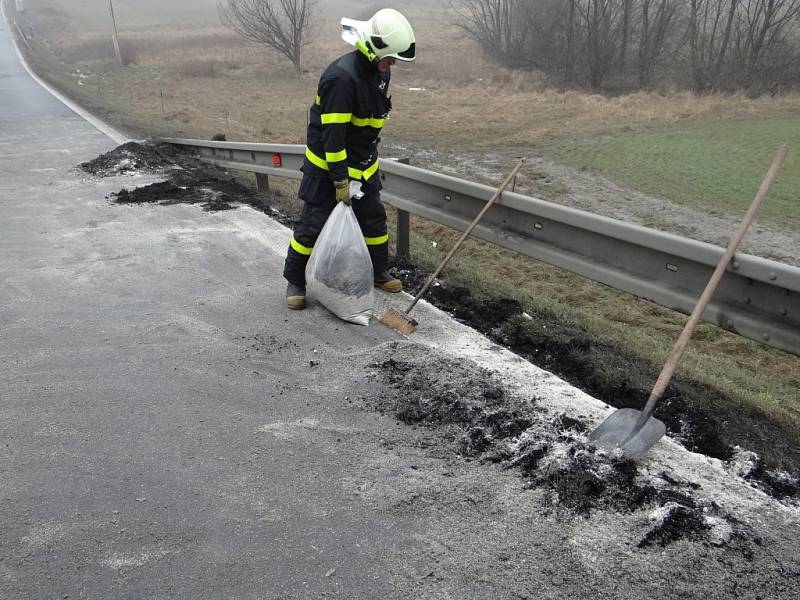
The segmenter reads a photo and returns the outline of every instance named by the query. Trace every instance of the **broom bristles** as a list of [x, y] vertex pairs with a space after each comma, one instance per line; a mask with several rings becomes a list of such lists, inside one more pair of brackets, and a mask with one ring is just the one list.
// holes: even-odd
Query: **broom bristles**
[[394, 307], [390, 307], [380, 316], [379, 320], [386, 325], [391, 328], [408, 337], [417, 328], [418, 322], [406, 313], [400, 311]]

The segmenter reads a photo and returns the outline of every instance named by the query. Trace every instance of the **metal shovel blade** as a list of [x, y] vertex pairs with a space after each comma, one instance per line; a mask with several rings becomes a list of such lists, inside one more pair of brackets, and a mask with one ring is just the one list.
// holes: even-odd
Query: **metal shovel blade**
[[620, 448], [626, 458], [636, 461], [640, 460], [658, 441], [666, 432], [665, 423], [651, 416], [637, 432], [637, 424], [643, 412], [638, 410], [627, 408], [618, 410], [612, 414], [598, 427], [589, 436], [590, 441], [603, 448], [609, 450]]

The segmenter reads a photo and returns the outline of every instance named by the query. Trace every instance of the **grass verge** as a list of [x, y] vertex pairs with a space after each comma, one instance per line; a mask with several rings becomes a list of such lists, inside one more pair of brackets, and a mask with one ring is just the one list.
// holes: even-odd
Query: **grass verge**
[[629, 186], [676, 202], [715, 211], [743, 214], [747, 209], [779, 145], [785, 143], [796, 150], [789, 155], [765, 202], [759, 211], [759, 217], [793, 227], [800, 227], [800, 204], [797, 200], [797, 191], [800, 187], [800, 114], [767, 118], [762, 117], [720, 122], [708, 122], [619, 133], [612, 136], [591, 136], [561, 144], [555, 152], [561, 160], [600, 171]]

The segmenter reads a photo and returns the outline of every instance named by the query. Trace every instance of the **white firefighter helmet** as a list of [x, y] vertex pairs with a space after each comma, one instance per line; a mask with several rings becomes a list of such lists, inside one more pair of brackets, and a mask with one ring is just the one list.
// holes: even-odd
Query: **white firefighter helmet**
[[380, 10], [368, 21], [359, 21], [345, 18], [341, 18], [342, 34], [342, 39], [367, 54], [370, 58], [379, 60], [388, 57], [392, 57], [400, 61], [411, 62], [415, 60], [415, 38], [413, 30], [407, 19], [397, 10], [387, 8]]

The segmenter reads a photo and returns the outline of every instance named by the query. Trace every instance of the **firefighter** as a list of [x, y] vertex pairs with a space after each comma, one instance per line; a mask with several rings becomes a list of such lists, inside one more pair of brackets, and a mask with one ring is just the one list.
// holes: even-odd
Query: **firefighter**
[[411, 25], [401, 13], [392, 9], [382, 9], [366, 22], [342, 19], [342, 39], [355, 46], [355, 50], [338, 58], [326, 68], [319, 81], [316, 98], [310, 109], [303, 174], [298, 194], [304, 203], [301, 217], [295, 227], [285, 261], [284, 276], [288, 283], [286, 296], [288, 308], [298, 310], [305, 308], [305, 268], [319, 234], [338, 201], [351, 204], [363, 234], [372, 260], [375, 285], [388, 292], [400, 292], [402, 283], [388, 273], [388, 236], [385, 210], [380, 200], [381, 185], [378, 155], [379, 135], [392, 106], [388, 92], [391, 68], [397, 61], [415, 61], [415, 38]]

